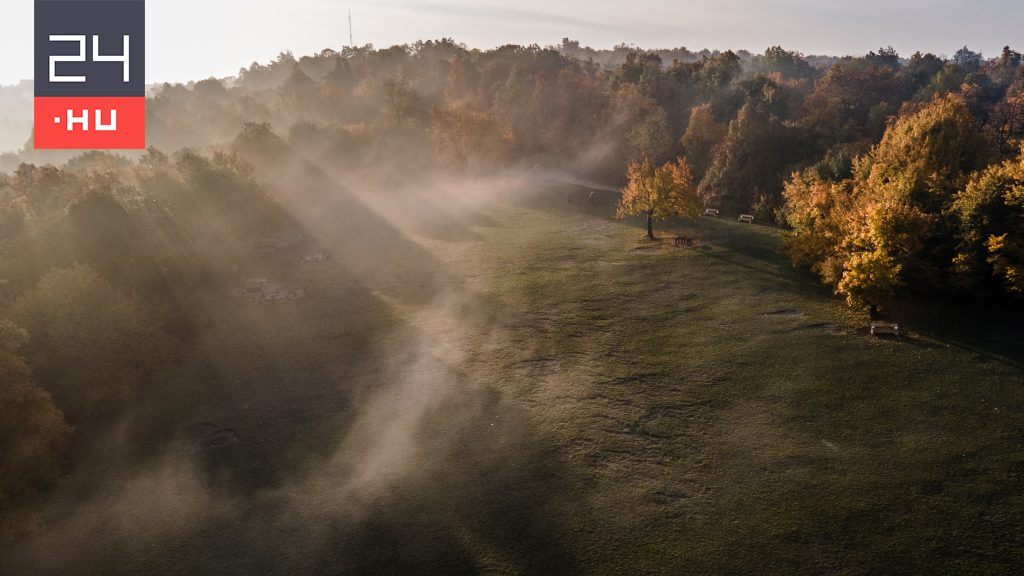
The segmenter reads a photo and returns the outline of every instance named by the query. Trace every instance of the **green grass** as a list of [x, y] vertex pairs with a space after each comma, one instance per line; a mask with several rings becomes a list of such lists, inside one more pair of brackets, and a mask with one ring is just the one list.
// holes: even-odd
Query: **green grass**
[[[594, 522], [575, 526], [574, 537], [588, 571], [671, 573], [1003, 573], [1023, 562], [1021, 495], [1024, 455], [1019, 442], [1023, 377], [1018, 363], [979, 355], [973, 342], [952, 343], [926, 334], [910, 323], [911, 337], [895, 341], [868, 337], [865, 319], [837, 303], [776, 253], [778, 231], [709, 218], [684, 227], [703, 239], [701, 247], [638, 254], [629, 249], [643, 245], [639, 222], [619, 223], [600, 217], [606, 206], [580, 213], [548, 205], [542, 210], [497, 219], [509, 225], [490, 231], [481, 260], [493, 264], [480, 289], [503, 305], [496, 338], [509, 343], [506, 359], [481, 359], [482, 372], [507, 375], [508, 390], [581, 479], [573, 492], [586, 502]], [[992, 324], [987, 330], [1020, 343], [1020, 334]]]
[[[909, 338], [870, 338], [864, 317], [847, 309], [777, 253], [778, 230], [711, 219], [663, 225], [660, 234], [682, 229], [700, 238], [697, 247], [647, 250], [640, 221], [614, 221], [608, 197], [568, 188], [484, 207], [461, 233], [433, 234], [427, 226], [383, 247], [386, 256], [415, 243], [417, 262], [391, 261], [367, 250], [345, 254], [353, 241], [326, 216], [306, 223], [338, 258], [325, 265], [272, 264], [266, 272], [307, 288], [307, 299], [268, 308], [210, 294], [211, 319], [199, 352], [130, 428], [139, 432], [133, 454], [151, 454], [151, 461], [198, 462], [202, 499], [174, 531], [161, 530], [161, 516], [139, 521], [155, 535], [142, 547], [131, 529], [69, 528], [62, 519], [88, 498], [68, 487], [48, 512], [55, 529], [14, 549], [15, 566], [27, 572], [142, 573], [859, 574], [1007, 574], [1024, 565], [1024, 380], [1020, 329], [978, 318], [942, 323], [957, 312], [908, 308]], [[353, 496], [343, 488], [367, 448], [340, 442], [373, 408], [373, 393], [405, 381], [413, 384], [393, 401], [423, 415], [414, 425], [412, 464]], [[184, 448], [202, 420], [238, 428], [239, 443], [196, 456]], [[58, 559], [26, 568], [30, 552], [51, 550]], [[420, 386], [438, 386], [431, 404], [416, 395]], [[327, 487], [310, 488], [310, 476], [323, 479]], [[296, 513], [295, 495], [311, 509]], [[88, 485], [81, 472], [69, 485]]]

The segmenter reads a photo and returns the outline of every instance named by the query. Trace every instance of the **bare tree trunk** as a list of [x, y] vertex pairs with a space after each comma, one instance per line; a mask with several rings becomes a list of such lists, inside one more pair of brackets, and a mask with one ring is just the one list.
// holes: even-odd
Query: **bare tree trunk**
[[653, 228], [653, 219], [652, 212], [648, 211], [647, 216], [647, 232], [649, 240], [654, 240], [656, 239], [654, 235]]

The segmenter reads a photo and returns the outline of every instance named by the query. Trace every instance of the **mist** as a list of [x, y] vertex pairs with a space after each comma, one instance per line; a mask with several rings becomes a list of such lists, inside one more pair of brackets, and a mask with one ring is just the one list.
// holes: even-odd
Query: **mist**
[[[513, 174], [488, 179], [445, 176], [398, 188], [381, 184], [377, 166], [336, 176], [281, 143], [270, 158], [254, 158], [249, 202], [270, 202], [263, 217], [280, 236], [300, 235], [298, 243], [252, 261], [253, 237], [240, 237], [251, 227], [220, 207], [201, 207], [187, 216], [173, 207], [207, 199], [154, 196], [182, 222], [157, 230], [145, 249], [170, 248], [169, 260], [178, 260], [169, 286], [151, 287], [172, 300], [159, 314], [176, 337], [195, 349], [146, 377], [160, 382], [161, 389], [144, 388], [129, 398], [119, 414], [92, 417], [74, 413], [78, 465], [41, 512], [48, 520], [5, 553], [14, 572], [187, 570], [221, 556], [224, 572], [327, 570], [339, 549], [350, 554], [341, 564], [355, 569], [475, 572], [480, 566], [465, 549], [485, 546], [510, 569], [565, 564], [570, 556], [549, 544], [550, 464], [534, 461], [547, 449], [516, 402], [500, 391], [509, 377], [479, 366], [481, 351], [503, 347], [498, 308], [478, 291], [487, 285], [464, 274], [478, 268], [471, 253], [464, 262], [445, 264], [431, 250], [431, 242], [468, 241], [476, 225], [491, 225], [481, 211], [528, 198], [531, 180]], [[238, 304], [242, 279], [258, 275], [286, 283], [299, 255], [320, 251], [332, 256], [319, 265], [324, 284], [317, 290], [307, 284], [300, 306], [320, 299], [315, 311], [280, 312], [275, 304]], [[398, 538], [412, 546], [412, 557], [364, 556], [367, 539]], [[503, 535], [489, 527], [509, 514], [522, 515], [529, 534]], [[88, 167], [132, 166], [131, 160], [84, 159]], [[151, 195], [163, 176], [146, 173], [139, 193]], [[178, 194], [208, 194], [207, 184], [188, 183]], [[196, 258], [202, 269], [187, 273], [180, 260]], [[505, 481], [521, 486], [509, 495]], [[318, 404], [328, 413], [311, 415]]]
[[[370, 46], [279, 56], [229, 77], [152, 86], [147, 102], [147, 151], [34, 151], [27, 119], [31, 86], [0, 87], [0, 237], [0, 377], [0, 446], [0, 572], [7, 574], [394, 574], [811, 573], [846, 565], [883, 573], [900, 556], [907, 570], [947, 571], [984, 548], [992, 571], [1020, 557], [1018, 491], [1021, 362], [1015, 217], [983, 218], [977, 214], [1012, 213], [1024, 137], [1024, 67], [1017, 51], [987, 58], [966, 48], [951, 59], [879, 49], [859, 58], [813, 57], [775, 47], [764, 52], [594, 49], [568, 39], [556, 47], [510, 45], [482, 52], [445, 38], [377, 50]], [[913, 327], [897, 338], [876, 338], [865, 323], [883, 319]], [[1009, 511], [977, 521], [981, 505]], [[964, 555], [935, 553], [955, 541]], [[844, 237], [877, 243], [868, 253]]]

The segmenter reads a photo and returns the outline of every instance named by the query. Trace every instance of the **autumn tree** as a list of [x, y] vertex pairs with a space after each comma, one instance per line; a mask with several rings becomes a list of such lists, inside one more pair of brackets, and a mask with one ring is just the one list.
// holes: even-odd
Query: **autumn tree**
[[955, 200], [953, 211], [959, 223], [957, 254], [954, 259], [954, 270], [964, 289], [973, 290], [984, 286], [994, 280], [1005, 292], [1024, 297], [1024, 148], [1018, 158], [990, 167], [974, 176]]
[[935, 99], [919, 111], [902, 118], [887, 130], [881, 142], [868, 154], [855, 160], [851, 179], [837, 183], [826, 182], [817, 174], [796, 174], [786, 185], [787, 219], [792, 229], [785, 246], [796, 264], [807, 264], [829, 285], [852, 304], [879, 306], [906, 284], [917, 290], [944, 288], [951, 263], [955, 231], [947, 215], [968, 174], [986, 164], [991, 156], [991, 145], [977, 127], [961, 97], [954, 95]]
[[382, 84], [383, 97], [388, 109], [389, 118], [393, 118], [396, 125], [401, 126], [404, 119], [423, 119], [425, 115], [424, 106], [419, 95], [415, 89], [411, 87], [408, 81], [403, 78], [394, 79], [388, 78]]
[[694, 189], [692, 175], [685, 157], [680, 157], [674, 162], [669, 162], [655, 169], [647, 158], [639, 162], [630, 162], [628, 169], [628, 183], [622, 190], [622, 196], [618, 204], [616, 216], [622, 218], [631, 215], [646, 215], [648, 239], [654, 240], [653, 223], [654, 219], [664, 219], [674, 216], [689, 218], [694, 218], [698, 216], [701, 205]]
[[491, 169], [501, 166], [508, 157], [508, 152], [513, 142], [512, 131], [498, 124], [493, 117], [482, 113], [463, 109], [444, 111], [434, 109], [432, 113], [431, 130], [438, 160], [452, 167], [466, 169]]
[[985, 166], [993, 156], [992, 144], [980, 131], [961, 97], [950, 95], [934, 100], [918, 112], [900, 119], [887, 130], [882, 140], [861, 164], [856, 185], [856, 218], [849, 237], [863, 239], [861, 244], [849, 247], [850, 254], [880, 250], [885, 257], [880, 256], [872, 262], [890, 262], [900, 267], [899, 276], [909, 281], [919, 290], [943, 288], [953, 252], [955, 231], [952, 223], [945, 216], [970, 173]]
[[862, 58], [841, 62], [830, 68], [823, 78], [816, 82], [814, 90], [805, 101], [805, 114], [801, 122], [813, 130], [826, 146], [839, 142], [853, 142], [865, 138], [876, 140], [885, 129], [885, 117], [878, 112], [885, 110], [895, 113], [903, 99], [903, 88], [892, 66], [879, 66]]
[[797, 266], [805, 266], [820, 277], [825, 284], [836, 286], [841, 278], [844, 264], [837, 250], [846, 233], [844, 216], [849, 212], [853, 182], [831, 182], [821, 176], [815, 168], [802, 172], [796, 172], [786, 181], [783, 194], [785, 205], [783, 212], [788, 229], [783, 234], [783, 248]]

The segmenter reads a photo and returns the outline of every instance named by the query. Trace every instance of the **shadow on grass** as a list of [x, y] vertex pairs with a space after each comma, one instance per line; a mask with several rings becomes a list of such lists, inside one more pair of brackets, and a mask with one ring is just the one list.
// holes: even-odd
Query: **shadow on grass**
[[[353, 275], [373, 290], [409, 304], [420, 304], [432, 301], [447, 281], [446, 268], [433, 255], [407, 236], [404, 232], [359, 199], [330, 174], [283, 143], [282, 148], [272, 153], [248, 150], [246, 156], [257, 168], [257, 173], [275, 189], [274, 199], [308, 230], [317, 234], [322, 242], [338, 248], [335, 255], [339, 263], [349, 268]], [[455, 238], [473, 238], [475, 233], [464, 227], [461, 231], [455, 228], [448, 234]]]
[[921, 298], [899, 302], [896, 306], [901, 320], [911, 330], [947, 346], [974, 353], [978, 362], [994, 361], [1019, 369], [1024, 369], [1024, 306], [1020, 302], [981, 303], [949, 298]]

